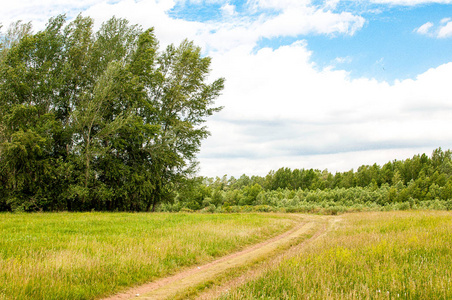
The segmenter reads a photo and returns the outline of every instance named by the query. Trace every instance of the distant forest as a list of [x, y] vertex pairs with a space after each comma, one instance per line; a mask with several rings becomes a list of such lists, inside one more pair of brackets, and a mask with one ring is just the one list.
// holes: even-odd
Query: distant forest
[[201, 177], [193, 179], [191, 184], [178, 191], [174, 203], [163, 204], [161, 209], [171, 211], [187, 210], [222, 211], [278, 211], [335, 213], [351, 211], [374, 210], [431, 209], [452, 210], [452, 154], [450, 150], [444, 151], [439, 148], [434, 150], [430, 157], [425, 154], [413, 156], [411, 159], [390, 161], [382, 166], [375, 164], [361, 166], [355, 171], [331, 173], [326, 170], [281, 168], [276, 171], [270, 171], [265, 177], [243, 175], [239, 178], [229, 178], [225, 177], [207, 178]]

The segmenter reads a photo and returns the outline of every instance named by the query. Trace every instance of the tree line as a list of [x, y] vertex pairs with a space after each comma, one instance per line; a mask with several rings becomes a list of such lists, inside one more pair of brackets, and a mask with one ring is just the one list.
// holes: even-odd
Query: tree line
[[395, 209], [420, 208], [452, 209], [452, 151], [439, 148], [434, 150], [430, 157], [425, 154], [413, 156], [411, 159], [390, 161], [382, 166], [376, 164], [360, 166], [356, 171], [337, 172], [333, 174], [326, 170], [281, 168], [276, 171], [271, 171], [265, 176], [248, 176], [244, 174], [238, 178], [224, 176], [213, 178], [198, 177], [192, 180], [192, 185], [186, 185], [179, 191], [175, 202], [163, 205], [163, 210], [174, 211], [183, 209], [216, 211], [269, 210], [282, 208], [291, 211], [302, 211], [313, 212], [321, 210], [346, 211], [357, 209]]
[[210, 134], [204, 124], [206, 118], [221, 109], [213, 105], [223, 88], [224, 79], [208, 80], [211, 59], [203, 56], [200, 48], [185, 40], [178, 46], [170, 45], [161, 51], [152, 28], [146, 30], [123, 19], [113, 18], [103, 23], [95, 33], [93, 19], [80, 15], [68, 24], [63, 14], [50, 19], [44, 30], [33, 33], [31, 23], [16, 22], [0, 35], [0, 211], [49, 211], [122, 210], [145, 211], [154, 210], [158, 204], [172, 199], [174, 191], [196, 170], [196, 156], [202, 140]]

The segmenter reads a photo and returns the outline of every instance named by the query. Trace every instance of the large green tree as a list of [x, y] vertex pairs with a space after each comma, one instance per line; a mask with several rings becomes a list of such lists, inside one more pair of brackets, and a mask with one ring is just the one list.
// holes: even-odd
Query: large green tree
[[203, 140], [209, 133], [204, 125], [206, 118], [219, 110], [213, 103], [223, 88], [223, 78], [208, 82], [210, 58], [202, 56], [200, 48], [185, 40], [178, 46], [171, 45], [161, 52], [152, 29], [145, 30], [123, 19], [113, 18], [103, 24], [97, 32], [93, 31], [93, 19], [80, 15], [66, 26], [65, 16], [52, 17], [43, 31], [33, 34], [30, 24], [16, 23], [3, 35], [0, 53], [0, 210], [86, 210], [90, 209], [109, 210], [154, 210], [159, 202], [171, 200], [174, 188], [195, 170], [197, 154]]

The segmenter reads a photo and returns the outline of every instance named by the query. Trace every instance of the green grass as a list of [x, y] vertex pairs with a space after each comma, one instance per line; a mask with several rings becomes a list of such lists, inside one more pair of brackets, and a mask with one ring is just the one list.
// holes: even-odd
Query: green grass
[[176, 272], [180, 268], [205, 262], [234, 251], [267, 238], [291, 227], [293, 223], [289, 217], [265, 214], [163, 214], [103, 213], [47, 213], [43, 214], [0, 214], [0, 299], [92, 299], [111, 294], [132, 285], [141, 283]]
[[243, 285], [223, 296], [222, 299], [452, 299], [452, 212], [432, 212], [418, 211], [416, 212], [389, 212], [365, 213], [344, 215], [335, 229], [330, 234], [307, 247], [297, 256], [268, 271], [262, 276]]

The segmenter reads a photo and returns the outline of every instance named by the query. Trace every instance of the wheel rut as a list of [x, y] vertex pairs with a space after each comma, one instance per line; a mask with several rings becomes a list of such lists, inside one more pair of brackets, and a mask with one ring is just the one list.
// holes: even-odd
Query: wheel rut
[[[270, 266], [297, 254], [298, 250], [307, 243], [317, 238], [326, 232], [327, 228], [327, 224], [331, 218], [319, 216], [308, 216], [304, 215], [296, 226], [282, 234], [238, 252], [228, 255], [206, 264], [194, 267], [171, 276], [159, 279], [143, 285], [132, 288], [124, 292], [104, 299], [105, 300], [140, 299], [167, 299], [184, 298], [189, 295], [193, 299], [197, 294], [199, 299], [211, 299], [219, 295], [231, 287], [257, 276]], [[233, 272], [235, 269], [239, 269], [239, 275], [222, 282], [210, 289], [207, 289], [201, 293], [196, 287], [209, 286], [211, 282], [229, 272]]]

